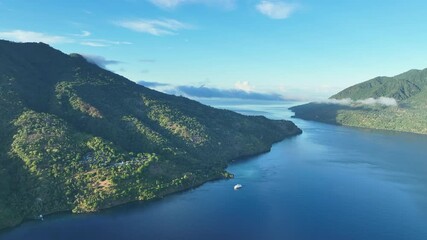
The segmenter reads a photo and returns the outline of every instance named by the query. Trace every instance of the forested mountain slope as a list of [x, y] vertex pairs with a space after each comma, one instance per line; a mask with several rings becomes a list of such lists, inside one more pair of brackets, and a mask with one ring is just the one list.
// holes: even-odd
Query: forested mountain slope
[[[411, 70], [402, 74], [392, 77], [378, 77], [368, 81], [350, 87], [332, 96], [331, 99], [339, 100], [320, 103], [311, 103], [291, 108], [295, 113], [295, 117], [305, 119], [350, 126], [370, 128], [427, 134], [427, 69], [422, 70]], [[397, 104], [389, 105], [376, 104], [380, 98], [394, 99]]]
[[209, 180], [221, 178], [229, 176], [224, 170], [230, 161], [236, 158], [268, 151], [273, 143], [301, 132], [291, 121], [274, 121], [261, 117], [244, 116], [230, 111], [215, 109], [185, 98], [163, 94], [146, 88], [88, 62], [78, 54], [67, 55], [42, 43], [16, 43], [0, 40], [0, 228], [17, 225], [24, 219], [59, 211], [89, 212], [131, 201], [151, 199], [195, 186]]

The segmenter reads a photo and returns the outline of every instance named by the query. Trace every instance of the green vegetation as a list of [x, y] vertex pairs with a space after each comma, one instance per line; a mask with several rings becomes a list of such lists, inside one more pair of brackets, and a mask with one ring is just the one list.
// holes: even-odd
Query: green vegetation
[[394, 77], [378, 77], [368, 81], [350, 87], [331, 97], [334, 99], [350, 99], [354, 101], [372, 98], [388, 97], [397, 100], [398, 106], [366, 105], [354, 103], [345, 105], [322, 103], [311, 103], [291, 108], [295, 113], [295, 117], [299, 118], [349, 126], [369, 128], [427, 134], [427, 69], [422, 70], [412, 70]]
[[210, 180], [232, 176], [224, 170], [228, 163], [236, 158], [268, 151], [273, 143], [301, 132], [292, 122], [268, 120], [264, 117], [249, 117], [225, 110], [218, 110], [188, 99], [164, 94], [146, 88], [88, 62], [78, 54], [66, 55], [42, 43], [15, 43], [0, 40], [0, 229], [16, 225], [23, 220], [59, 211], [90, 212], [132, 201], [153, 199], [196, 186]]

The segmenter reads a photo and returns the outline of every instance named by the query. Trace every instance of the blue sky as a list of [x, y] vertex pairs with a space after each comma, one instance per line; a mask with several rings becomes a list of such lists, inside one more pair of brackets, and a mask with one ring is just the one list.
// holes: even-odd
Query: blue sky
[[224, 89], [228, 91], [241, 90], [248, 93], [259, 92], [306, 100], [325, 98], [343, 88], [379, 75], [392, 76], [413, 68], [422, 69], [427, 67], [427, 27], [425, 16], [427, 1], [419, 0], [223, 0], [38, 0], [0, 0], [0, 38], [17, 41], [43, 41], [67, 53], [81, 53], [102, 63], [105, 67], [134, 81], [159, 82], [182, 87]]

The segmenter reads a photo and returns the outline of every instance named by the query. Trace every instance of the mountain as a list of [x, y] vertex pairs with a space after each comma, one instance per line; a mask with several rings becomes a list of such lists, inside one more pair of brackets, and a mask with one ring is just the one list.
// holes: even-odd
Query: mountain
[[182, 97], [168, 95], [145, 88], [123, 77], [103, 69], [87, 61], [78, 54], [67, 55], [42, 43], [16, 43], [0, 40], [0, 228], [18, 225], [22, 220], [60, 211], [91, 212], [132, 201], [153, 199], [196, 186], [210, 180], [231, 177], [224, 169], [234, 159], [268, 151], [273, 143], [302, 132], [291, 121], [273, 121], [261, 116], [244, 116], [231, 111], [216, 109]]
[[331, 97], [334, 99], [340, 99], [349, 98], [356, 100], [371, 98], [388, 97], [393, 98], [399, 101], [403, 101], [413, 97], [424, 91], [427, 91], [427, 69], [422, 70], [411, 70], [402, 74], [392, 77], [378, 77], [368, 81], [355, 85], [344, 90]]
[[322, 103], [311, 103], [294, 107], [290, 109], [295, 112], [295, 117], [304, 119], [349, 126], [379, 129], [427, 134], [427, 69], [422, 70], [412, 70], [393, 77], [378, 77], [368, 81], [350, 87], [332, 96], [329, 101]]

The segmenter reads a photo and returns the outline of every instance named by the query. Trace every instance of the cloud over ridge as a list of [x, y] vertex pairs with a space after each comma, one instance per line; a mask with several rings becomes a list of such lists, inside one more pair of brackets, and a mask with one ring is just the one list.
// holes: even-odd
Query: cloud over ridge
[[84, 54], [79, 54], [83, 57], [89, 62], [97, 65], [102, 68], [106, 69], [108, 65], [114, 65], [122, 63], [122, 62], [114, 60], [109, 60], [104, 57], [96, 55]]
[[370, 98], [358, 100], [353, 100], [349, 98], [341, 99], [330, 99], [323, 101], [319, 101], [318, 103], [334, 104], [341, 105], [350, 106], [371, 105], [393, 106], [398, 106], [398, 102], [393, 98], [385, 97], [380, 97], [378, 98]]

